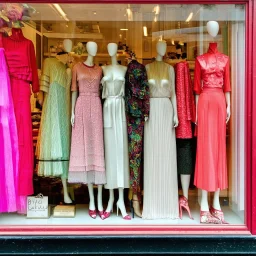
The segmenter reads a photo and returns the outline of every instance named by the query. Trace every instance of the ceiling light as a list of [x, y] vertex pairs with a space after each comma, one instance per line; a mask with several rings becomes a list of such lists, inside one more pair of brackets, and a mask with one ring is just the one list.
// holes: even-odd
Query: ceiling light
[[97, 14], [95, 10], [93, 13], [95, 16]]
[[53, 4], [53, 5], [55, 8], [63, 18], [67, 21], [69, 21], [69, 19], [68, 19], [66, 14], [60, 6], [59, 4]]
[[143, 32], [145, 37], [148, 36], [147, 27], [145, 26], [143, 26]]
[[192, 19], [193, 15], [193, 12], [191, 12], [186, 20], [186, 22], [188, 22]]
[[127, 31], [129, 29], [125, 28], [122, 28], [119, 30], [123, 31]]

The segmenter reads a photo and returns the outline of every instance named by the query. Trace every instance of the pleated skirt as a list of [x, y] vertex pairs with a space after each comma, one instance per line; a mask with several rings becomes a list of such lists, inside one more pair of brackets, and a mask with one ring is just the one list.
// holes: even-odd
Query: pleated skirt
[[60, 176], [67, 179], [68, 177], [69, 160], [70, 150], [70, 138], [71, 134], [70, 115], [70, 96], [69, 89], [64, 87], [54, 81], [50, 86], [49, 93], [45, 96], [41, 120], [39, 140], [38, 140], [36, 153], [39, 160], [38, 171], [38, 176], [49, 176], [55, 177]]
[[215, 191], [219, 189], [226, 189], [228, 185], [227, 176], [226, 144], [226, 109], [225, 96], [222, 89], [216, 89], [204, 89], [202, 93], [200, 94], [198, 104], [197, 150], [196, 159], [196, 165], [194, 183], [198, 188], [208, 191]]
[[177, 172], [176, 145], [175, 129], [173, 126], [173, 108], [169, 98], [150, 98], [150, 115], [149, 120], [145, 123], [144, 142], [144, 187], [143, 210], [143, 214], [142, 212], [143, 219], [157, 219], [166, 218], [173, 219], [178, 218], [179, 213], [178, 206], [178, 195]]

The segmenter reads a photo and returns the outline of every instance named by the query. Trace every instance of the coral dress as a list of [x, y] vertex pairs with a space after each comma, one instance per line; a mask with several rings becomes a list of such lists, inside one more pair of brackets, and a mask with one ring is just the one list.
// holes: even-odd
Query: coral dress
[[41, 77], [40, 88], [44, 93], [44, 101], [41, 120], [39, 139], [37, 145], [37, 158], [39, 159], [38, 172], [38, 176], [60, 176], [67, 179], [68, 177], [69, 160], [70, 152], [70, 138], [71, 134], [70, 115], [70, 97], [71, 75], [71, 70], [66, 68], [64, 64], [55, 58], [47, 58], [44, 62], [43, 71]]
[[77, 63], [72, 70], [72, 91], [79, 91], [79, 96], [77, 99], [75, 109], [75, 117], [74, 126], [72, 130], [70, 161], [68, 181], [72, 183], [99, 184], [105, 184], [106, 181], [104, 155], [103, 132], [103, 124], [101, 100], [99, 96], [99, 87], [102, 74], [102, 69], [98, 66], [95, 65], [91, 67], [86, 65], [83, 63]]
[[208, 191], [216, 191], [219, 189], [226, 189], [228, 185], [227, 172], [226, 147], [226, 102], [224, 92], [231, 92], [230, 82], [229, 57], [223, 54], [218, 52], [216, 43], [210, 43], [208, 52], [196, 58], [195, 71], [194, 90], [196, 94], [200, 94], [198, 102], [197, 119], [198, 128], [197, 135], [197, 145], [196, 166], [194, 184], [199, 188]]
[[18, 191], [19, 195], [25, 196], [33, 194], [33, 150], [32, 131], [31, 110], [30, 101], [31, 91], [30, 84], [32, 84], [32, 89], [34, 93], [39, 91], [39, 85], [36, 61], [34, 47], [32, 42], [23, 36], [21, 29], [14, 29], [13, 27], [11, 36], [3, 39], [3, 45], [6, 53], [6, 57], [9, 70], [11, 84], [11, 88], [17, 125], [19, 150], [19, 172]]

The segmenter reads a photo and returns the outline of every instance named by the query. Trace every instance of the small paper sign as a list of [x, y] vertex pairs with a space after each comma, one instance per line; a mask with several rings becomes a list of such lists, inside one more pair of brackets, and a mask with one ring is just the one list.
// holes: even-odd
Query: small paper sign
[[57, 205], [54, 209], [53, 213], [53, 217], [66, 218], [75, 217], [75, 206], [73, 205]]
[[48, 197], [41, 194], [38, 195], [34, 197], [31, 196], [27, 197], [27, 218], [49, 218], [50, 216], [50, 209], [48, 205]]

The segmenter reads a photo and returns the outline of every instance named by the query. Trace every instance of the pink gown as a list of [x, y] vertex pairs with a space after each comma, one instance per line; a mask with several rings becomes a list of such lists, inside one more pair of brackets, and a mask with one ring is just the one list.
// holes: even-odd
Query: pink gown
[[72, 183], [97, 184], [106, 184], [103, 136], [103, 126], [102, 107], [99, 95], [99, 87], [102, 74], [102, 69], [98, 66], [93, 66], [91, 67], [87, 66], [83, 63], [77, 63], [72, 70], [72, 91], [79, 91], [79, 96], [77, 99], [75, 109], [75, 117], [74, 126], [72, 130], [71, 149], [70, 157], [69, 176], [68, 181]]
[[15, 186], [18, 173], [18, 143], [16, 122], [15, 118], [12, 98], [11, 91], [10, 81], [7, 64], [6, 63], [5, 52], [2, 46], [2, 33], [0, 33], [0, 97], [0, 164], [0, 212], [12, 212], [17, 211], [16, 190]]
[[25, 201], [25, 196], [33, 194], [33, 154], [32, 127], [30, 101], [31, 92], [30, 85], [31, 84], [34, 93], [39, 91], [39, 84], [35, 54], [33, 43], [23, 36], [21, 29], [14, 29], [13, 27], [11, 36], [3, 39], [3, 44], [5, 51], [10, 77], [11, 87], [18, 134], [19, 162], [18, 170], [19, 175], [18, 180], [18, 195], [23, 196]]

